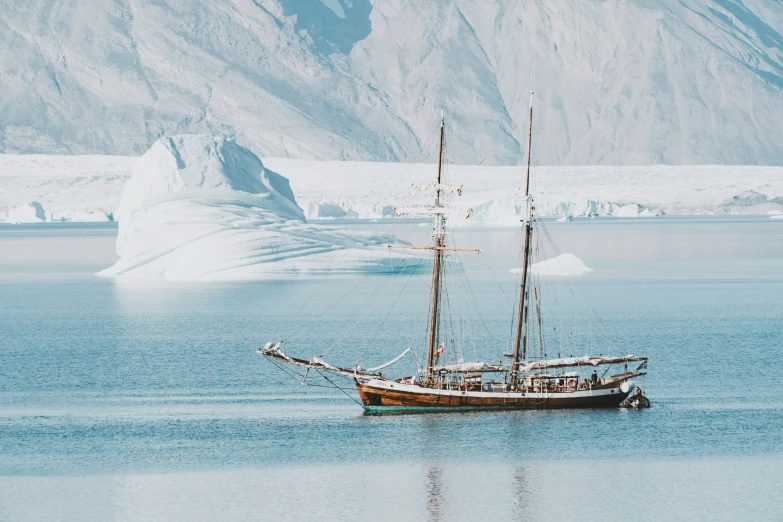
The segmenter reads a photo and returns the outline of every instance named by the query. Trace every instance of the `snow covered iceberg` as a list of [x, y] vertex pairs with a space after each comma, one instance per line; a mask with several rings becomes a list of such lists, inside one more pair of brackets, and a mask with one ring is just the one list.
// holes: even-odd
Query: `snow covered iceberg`
[[299, 274], [312, 274], [342, 272], [390, 272], [408, 268], [418, 259], [402, 254], [391, 255], [385, 245], [399, 241], [394, 236], [352, 232], [340, 228], [307, 224], [286, 178], [264, 168], [261, 160], [250, 151], [225, 138], [200, 135], [184, 135], [161, 139], [140, 159], [134, 174], [128, 181], [115, 215], [119, 223], [117, 253], [120, 257], [116, 264], [97, 275], [154, 278], [173, 280], [248, 280]]

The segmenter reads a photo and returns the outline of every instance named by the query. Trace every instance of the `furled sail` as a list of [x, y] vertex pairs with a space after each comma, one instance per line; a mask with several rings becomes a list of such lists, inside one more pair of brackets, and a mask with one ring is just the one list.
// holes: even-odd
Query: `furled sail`
[[585, 356], [533, 361], [528, 362], [520, 366], [520, 372], [528, 372], [533, 370], [582, 366], [600, 366], [598, 365], [621, 363], [631, 361], [646, 361], [648, 357], [640, 357], [632, 355], [617, 357], [595, 357]]
[[398, 356], [392, 360], [379, 366], [372, 368], [364, 369], [359, 366], [356, 368], [358, 372], [374, 373], [379, 371], [394, 364], [403, 358], [412, 348], [410, 347], [405, 350]]
[[269, 342], [265, 344], [263, 348], [259, 348], [260, 353], [272, 359], [277, 359], [293, 365], [310, 369], [323, 370], [327, 370], [348, 376], [353, 376], [356, 372], [350, 369], [336, 367], [328, 363], [318, 356], [314, 356], [310, 361], [305, 360], [288, 356], [280, 347], [281, 341], [276, 342]]
[[306, 368], [327, 370], [349, 376], [353, 376], [357, 374], [373, 374], [385, 368], [394, 364], [403, 358], [411, 349], [410, 347], [405, 350], [398, 356], [394, 359], [377, 367], [366, 369], [359, 366], [353, 369], [342, 368], [333, 365], [327, 362], [320, 356], [314, 356], [309, 361], [288, 356], [280, 347], [281, 342], [267, 342], [264, 347], [259, 349], [260, 353], [269, 357], [282, 360], [290, 364]]
[[469, 372], [481, 372], [504, 371], [502, 365], [498, 364], [488, 364], [484, 362], [466, 362], [457, 364], [440, 366], [436, 366], [432, 369], [435, 371], [445, 370], [450, 373]]

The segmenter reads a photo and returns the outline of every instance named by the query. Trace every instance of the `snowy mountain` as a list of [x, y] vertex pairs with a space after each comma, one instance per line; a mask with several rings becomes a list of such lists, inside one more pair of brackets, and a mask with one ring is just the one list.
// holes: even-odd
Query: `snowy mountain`
[[537, 117], [534, 147], [536, 163], [545, 165], [650, 164], [783, 164], [783, 50], [783, 2], [766, 0], [567, 0], [445, 0], [434, 2], [407, 0], [108, 0], [91, 2], [0, 0], [0, 149], [1, 153], [142, 154], [161, 136], [189, 132], [216, 132], [234, 136], [261, 156], [348, 160], [431, 161], [435, 150], [437, 118], [444, 109], [450, 125], [450, 156], [456, 163], [517, 164], [523, 159], [531, 65], [536, 62]]

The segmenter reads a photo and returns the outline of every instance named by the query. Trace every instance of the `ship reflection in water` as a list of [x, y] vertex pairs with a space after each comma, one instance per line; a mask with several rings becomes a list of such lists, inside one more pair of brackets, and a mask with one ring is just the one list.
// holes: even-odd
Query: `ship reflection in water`
[[527, 512], [528, 500], [530, 493], [527, 476], [528, 474], [524, 467], [520, 466], [514, 469], [513, 478], [514, 496], [515, 502], [516, 514], [515, 518], [519, 520], [528, 520]]
[[[480, 519], [485, 515], [492, 513], [504, 520], [516, 520], [520, 521], [533, 520], [530, 507], [532, 492], [530, 481], [531, 471], [520, 465], [515, 467], [499, 466], [483, 470], [477, 468], [468, 473], [460, 472], [459, 468], [448, 467], [445, 471], [443, 466], [433, 465], [423, 468], [425, 481], [426, 499], [426, 519], [430, 522], [441, 522], [473, 518]], [[474, 496], [479, 491], [482, 495], [483, 502]], [[544, 514], [547, 510], [542, 506], [537, 513]]]
[[428, 469], [426, 474], [427, 488], [427, 504], [428, 520], [431, 522], [439, 522], [445, 520], [443, 516], [442, 497], [443, 493], [441, 484], [442, 480], [442, 470], [437, 466], [433, 466]]
[[[0, 511], [9, 520], [127, 520], [145, 518], [164, 520], [251, 520], [328, 521], [334, 520], [415, 521], [535, 520], [562, 519], [598, 520], [610, 513], [613, 520], [667, 520], [674, 505], [681, 520], [743, 520], [746, 513], [780, 513], [779, 489], [783, 482], [783, 463], [779, 460], [734, 460], [697, 460], [649, 462], [538, 462], [510, 465], [501, 463], [463, 464], [316, 466], [198, 472], [65, 477], [0, 477]], [[606, 503], [607, 492], [630, 490], [643, 493], [612, 495], [610, 505]]]

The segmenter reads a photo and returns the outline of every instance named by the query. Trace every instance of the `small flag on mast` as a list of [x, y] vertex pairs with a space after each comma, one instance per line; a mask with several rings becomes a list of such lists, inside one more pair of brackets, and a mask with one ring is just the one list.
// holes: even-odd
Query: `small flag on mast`
[[440, 343], [434, 353], [435, 355], [439, 355], [445, 352], [445, 347], [443, 343]]
[[639, 366], [636, 371], [640, 371], [640, 370], [648, 368], [647, 367], [647, 363], [648, 361], [644, 360]]

